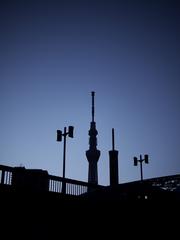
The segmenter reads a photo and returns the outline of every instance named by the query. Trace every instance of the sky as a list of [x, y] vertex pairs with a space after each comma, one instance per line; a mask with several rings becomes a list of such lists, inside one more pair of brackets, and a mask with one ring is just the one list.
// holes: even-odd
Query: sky
[[88, 134], [91, 118], [91, 91], [95, 91], [95, 119], [98, 132], [98, 149], [102, 152], [98, 164], [98, 177], [100, 185], [109, 185], [109, 158], [108, 151], [112, 149], [111, 136], [111, 129], [115, 128], [115, 149], [119, 151], [119, 183], [134, 181], [140, 179], [140, 168], [133, 165], [133, 157], [142, 155], [149, 154], [149, 164], [143, 163], [143, 170], [144, 178], [150, 178], [176, 174], [180, 174], [180, 95], [180, 1], [170, 0], [126, 0], [122, 1], [84, 0], [80, 1], [30, 0], [23, 1], [0, 0], [0, 123], [0, 164], [11, 166], [23, 166], [27, 168], [47, 170], [50, 175], [62, 176], [63, 170], [63, 142], [56, 142], [56, 129], [62, 130], [70, 125], [74, 126], [74, 138], [67, 137], [66, 176], [68, 178], [84, 181], [88, 180], [88, 162], [84, 153], [89, 149], [88, 140]]

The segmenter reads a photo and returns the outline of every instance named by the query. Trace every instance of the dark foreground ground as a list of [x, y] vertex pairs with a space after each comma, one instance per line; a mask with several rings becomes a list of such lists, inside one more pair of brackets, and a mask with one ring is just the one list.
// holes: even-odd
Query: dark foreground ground
[[123, 201], [109, 199], [97, 198], [95, 199], [86, 197], [81, 199], [74, 197], [56, 194], [42, 193], [44, 194], [13, 193], [1, 193], [1, 208], [0, 222], [1, 239], [61, 239], [68, 238], [73, 239], [80, 238], [87, 239], [100, 237], [100, 239], [105, 238], [117, 239], [138, 238], [145, 237], [152, 238], [156, 237], [157, 232], [160, 232], [162, 238], [162, 235], [171, 233], [171, 237], [173, 240], [173, 234], [176, 233], [180, 210], [180, 203], [178, 198], [166, 198], [147, 201], [143, 200], [129, 200]]

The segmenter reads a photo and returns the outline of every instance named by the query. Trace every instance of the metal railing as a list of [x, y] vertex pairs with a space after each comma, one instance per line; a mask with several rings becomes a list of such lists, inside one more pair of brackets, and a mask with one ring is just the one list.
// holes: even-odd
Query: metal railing
[[[62, 177], [52, 176], [54, 175], [49, 175], [49, 191], [51, 192], [55, 192], [62, 193], [62, 187], [64, 183], [66, 186], [66, 191], [65, 193], [69, 195], [74, 195], [76, 196], [81, 195], [87, 192], [88, 190], [89, 184], [85, 182], [81, 181], [74, 180], [65, 178], [64, 180]], [[97, 186], [92, 186], [95, 188], [97, 188]]]
[[12, 174], [13, 168], [8, 166], [0, 165], [0, 184], [7, 185], [11, 185], [12, 183]]
[[[46, 189], [50, 192], [59, 193], [63, 193], [63, 189], [62, 187], [64, 183], [65, 185], [65, 190], [64, 194], [76, 196], [79, 196], [84, 194], [90, 191], [92, 192], [92, 191], [105, 188], [105, 186], [97, 185], [90, 184], [86, 182], [65, 178], [60, 177], [47, 174], [47, 183], [48, 185]], [[168, 191], [180, 191], [180, 175], [178, 174], [179, 175], [175, 175], [160, 177], [156, 178], [146, 179], [143, 181], [150, 183], [151, 186], [156, 186]], [[16, 168], [3, 165], [0, 165], [0, 186], [4, 185], [4, 187], [8, 186], [6, 187], [12, 186], [12, 190], [14, 186], [13, 184], [14, 184], [12, 180], [15, 173], [15, 169]], [[25, 170], [26, 171], [29, 169]]]
[[155, 178], [147, 179], [145, 181], [150, 183], [153, 186], [155, 186], [163, 189], [169, 191], [180, 191], [180, 174], [176, 174], [178, 175], [174, 175], [159, 177]]
[[[65, 191], [64, 193], [67, 195], [79, 196], [86, 193], [90, 190], [92, 191], [95, 190], [102, 188], [104, 186], [90, 184], [86, 182], [74, 180], [72, 179], [64, 178], [48, 174], [47, 177], [48, 178], [47, 180], [48, 188], [47, 188], [49, 192], [59, 193], [63, 193], [63, 188], [62, 187], [64, 183], [65, 185]], [[15, 168], [7, 166], [1, 165], [0, 166], [0, 185], [11, 185], [13, 189], [14, 185], [14, 184], [12, 180], [15, 173]]]

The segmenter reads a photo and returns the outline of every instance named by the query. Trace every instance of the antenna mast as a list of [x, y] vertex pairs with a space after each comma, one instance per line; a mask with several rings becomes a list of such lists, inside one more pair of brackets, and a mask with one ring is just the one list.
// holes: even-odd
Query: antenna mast
[[115, 150], [115, 146], [114, 133], [114, 128], [112, 128], [112, 150], [114, 151]]
[[95, 92], [93, 91], [91, 92], [92, 100], [92, 122], [94, 122], [94, 111], [95, 113], [94, 108], [94, 102]]

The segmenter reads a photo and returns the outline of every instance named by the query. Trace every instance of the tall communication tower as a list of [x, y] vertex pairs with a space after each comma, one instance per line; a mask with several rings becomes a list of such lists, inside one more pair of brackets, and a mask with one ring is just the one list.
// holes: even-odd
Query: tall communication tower
[[97, 148], [97, 138], [98, 132], [96, 129], [96, 123], [94, 120], [95, 113], [95, 109], [94, 102], [95, 92], [91, 92], [92, 100], [92, 120], [90, 124], [89, 137], [89, 150], [86, 151], [86, 156], [89, 163], [88, 178], [88, 183], [98, 184], [98, 169], [97, 164], [100, 156], [100, 152]]

